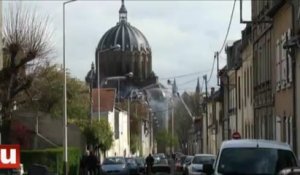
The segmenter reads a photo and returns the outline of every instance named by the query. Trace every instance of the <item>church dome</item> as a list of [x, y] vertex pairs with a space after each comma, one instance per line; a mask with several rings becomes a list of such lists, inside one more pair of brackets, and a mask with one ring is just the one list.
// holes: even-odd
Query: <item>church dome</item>
[[104, 50], [112, 47], [116, 45], [120, 45], [123, 52], [124, 51], [151, 51], [150, 45], [149, 44], [146, 38], [141, 31], [127, 22], [127, 11], [125, 7], [124, 3], [122, 0], [122, 5], [119, 11], [119, 17], [120, 19], [116, 26], [113, 27], [106, 32], [101, 39], [98, 45], [97, 50]]

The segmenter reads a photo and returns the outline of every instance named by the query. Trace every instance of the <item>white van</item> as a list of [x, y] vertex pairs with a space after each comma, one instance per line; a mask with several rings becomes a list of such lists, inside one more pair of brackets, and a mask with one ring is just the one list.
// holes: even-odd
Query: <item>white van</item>
[[275, 175], [279, 173], [283, 169], [297, 166], [297, 160], [289, 145], [285, 143], [281, 143], [273, 141], [265, 140], [231, 140], [225, 141], [222, 144], [214, 165], [212, 166], [205, 164], [203, 168], [206, 174], [221, 175], [263, 175]]

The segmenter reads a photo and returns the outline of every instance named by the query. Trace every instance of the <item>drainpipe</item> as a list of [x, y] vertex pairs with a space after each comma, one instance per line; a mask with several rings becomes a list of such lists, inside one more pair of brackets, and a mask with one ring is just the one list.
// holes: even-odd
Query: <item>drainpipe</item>
[[[297, 144], [297, 116], [296, 107], [297, 103], [296, 98], [296, 50], [298, 50], [298, 47], [296, 47], [296, 48], [292, 54], [291, 56], [292, 60], [292, 69], [293, 91], [293, 118], [294, 116], [292, 124], [293, 130], [293, 148], [296, 155], [298, 155]], [[292, 31], [295, 35], [296, 34], [295, 29], [295, 8], [293, 2], [289, 1], [287, 1], [291, 7], [292, 9]]]
[[236, 133], [238, 130], [238, 104], [239, 106], [238, 101], [238, 87], [237, 89], [238, 85], [238, 83], [237, 79], [238, 81], [237, 76], [237, 69], [235, 69], [235, 88], [236, 102], [236, 107], [235, 105], [236, 109], [236, 112], [235, 110], [236, 116]]
[[230, 84], [228, 73], [228, 71], [226, 75], [227, 77], [227, 92], [228, 90], [227, 95], [227, 114], [228, 122], [227, 123], [228, 127], [227, 130], [228, 128], [227, 139], [229, 139], [231, 134], [230, 134], [229, 130], [230, 132], [230, 119], [229, 112], [230, 104], [229, 106], [230, 100], [229, 101], [230, 93], [229, 95], [230, 91], [229, 89], [230, 87], [229, 82]]

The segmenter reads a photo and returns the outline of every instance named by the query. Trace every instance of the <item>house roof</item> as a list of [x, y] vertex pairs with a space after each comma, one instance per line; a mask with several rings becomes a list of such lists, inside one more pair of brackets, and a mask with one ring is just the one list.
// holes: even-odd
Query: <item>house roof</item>
[[[116, 90], [112, 88], [96, 88], [92, 90], [92, 96], [93, 102], [92, 104], [93, 108], [93, 112], [97, 112], [100, 110], [100, 112], [104, 112], [113, 111], [115, 103], [116, 94]], [[100, 97], [100, 109], [99, 108], [98, 97], [98, 93]]]

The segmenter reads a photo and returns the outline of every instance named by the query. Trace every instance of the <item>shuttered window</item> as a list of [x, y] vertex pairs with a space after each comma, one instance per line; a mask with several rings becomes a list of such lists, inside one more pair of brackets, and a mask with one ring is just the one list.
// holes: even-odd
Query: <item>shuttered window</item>
[[[288, 65], [287, 63], [288, 67], [288, 71], [287, 69], [288, 77], [286, 78], [288, 78], [287, 82], [290, 83], [292, 83], [293, 79], [292, 74], [292, 58], [290, 54], [288, 54], [287, 57], [288, 57], [287, 59]], [[287, 37], [289, 41], [291, 38], [291, 29], [289, 29], [287, 33]]]
[[285, 49], [284, 50], [283, 46], [286, 41], [286, 36], [284, 33], [281, 38], [282, 42], [281, 40], [281, 74], [282, 74], [281, 78], [281, 82], [282, 88], [285, 88], [287, 81], [287, 63], [286, 59], [287, 57], [287, 53]]
[[280, 42], [281, 44], [280, 40], [277, 40], [276, 43], [276, 89], [279, 90], [280, 90], [281, 80], [281, 68], [280, 64], [281, 66], [280, 62], [281, 64], [281, 59], [280, 57], [281, 53], [280, 44], [281, 46]]

